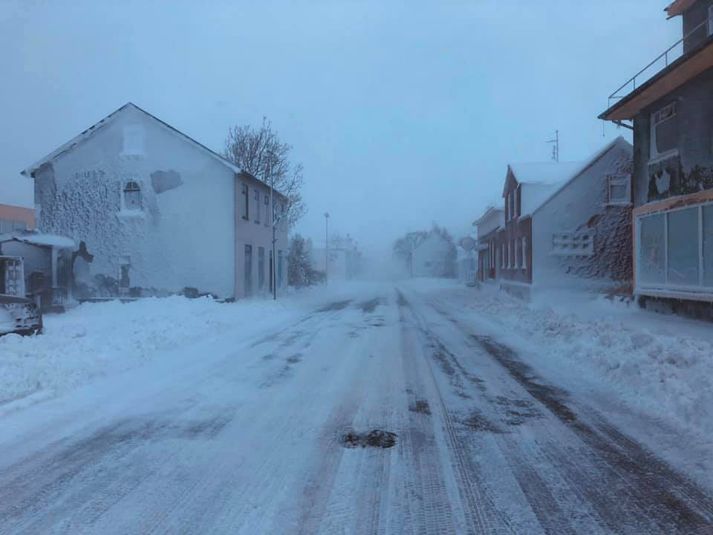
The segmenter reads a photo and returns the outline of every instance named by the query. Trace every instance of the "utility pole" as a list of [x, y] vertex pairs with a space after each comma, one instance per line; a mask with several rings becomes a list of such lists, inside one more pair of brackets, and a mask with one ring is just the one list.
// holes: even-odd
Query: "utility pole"
[[328, 227], [329, 217], [330, 217], [329, 213], [325, 211], [324, 215], [325, 219], [325, 285], [328, 281], [328, 276], [329, 254], [329, 248]]
[[557, 129], [555, 132], [555, 136], [554, 138], [547, 141], [547, 143], [549, 143], [553, 144], [552, 153], [552, 158], [555, 162], [559, 162], [559, 132]]
[[274, 196], [274, 177], [272, 171], [272, 151], [267, 151], [268, 161], [268, 173], [270, 181], [270, 196], [271, 216], [272, 238], [272, 258], [270, 274], [273, 297], [273, 301], [277, 299], [276, 274], [276, 266], [277, 262], [276, 253], [276, 222]]

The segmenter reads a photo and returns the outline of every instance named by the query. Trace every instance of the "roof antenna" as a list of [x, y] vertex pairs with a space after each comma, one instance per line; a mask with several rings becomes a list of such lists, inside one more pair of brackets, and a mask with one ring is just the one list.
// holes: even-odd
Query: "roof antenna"
[[555, 162], [559, 162], [559, 131], [555, 129], [555, 137], [552, 139], [546, 141], [546, 143], [553, 143], [552, 152], [552, 158]]

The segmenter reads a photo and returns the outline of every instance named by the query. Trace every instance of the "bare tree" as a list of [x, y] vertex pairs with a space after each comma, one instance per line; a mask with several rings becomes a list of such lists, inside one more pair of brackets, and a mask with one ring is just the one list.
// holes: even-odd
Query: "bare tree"
[[303, 182], [303, 166], [299, 163], [290, 162], [291, 145], [282, 142], [268, 119], [264, 117], [261, 125], [258, 129], [250, 125], [235, 126], [230, 129], [225, 144], [224, 157], [242, 169], [255, 176], [269, 185], [273, 184], [275, 189], [288, 198], [288, 204], [286, 214], [288, 224], [291, 228], [306, 212], [306, 207], [303, 201], [301, 193]]

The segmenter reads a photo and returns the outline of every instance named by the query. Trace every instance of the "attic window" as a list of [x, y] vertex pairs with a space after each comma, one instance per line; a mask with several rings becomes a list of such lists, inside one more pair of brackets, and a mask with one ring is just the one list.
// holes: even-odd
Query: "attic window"
[[123, 191], [124, 207], [125, 210], [142, 210], [142, 198], [140, 185], [135, 181], [128, 181], [125, 186]]
[[613, 205], [629, 204], [630, 200], [630, 196], [629, 175], [625, 175], [621, 176], [607, 176], [607, 203]]
[[126, 125], [123, 129], [123, 144], [122, 155], [131, 156], [144, 155], [144, 131], [141, 125]]
[[654, 159], [661, 158], [673, 155], [677, 151], [678, 135], [678, 122], [676, 104], [677, 103], [673, 102], [655, 112], [651, 115], [650, 152], [650, 159]]

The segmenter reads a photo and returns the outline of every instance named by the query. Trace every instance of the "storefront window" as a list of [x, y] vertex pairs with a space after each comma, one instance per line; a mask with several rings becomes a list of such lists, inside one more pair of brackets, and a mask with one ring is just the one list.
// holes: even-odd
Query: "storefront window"
[[713, 205], [707, 205], [702, 208], [703, 210], [703, 262], [704, 266], [703, 277], [703, 284], [706, 286], [713, 286]]
[[638, 270], [639, 279], [643, 283], [665, 283], [665, 240], [664, 214], [658, 214], [641, 218], [639, 223], [640, 227], [640, 242], [639, 247]]
[[698, 207], [680, 210], [668, 213], [668, 284], [675, 285], [699, 285], [699, 247], [700, 239], [699, 234]]

